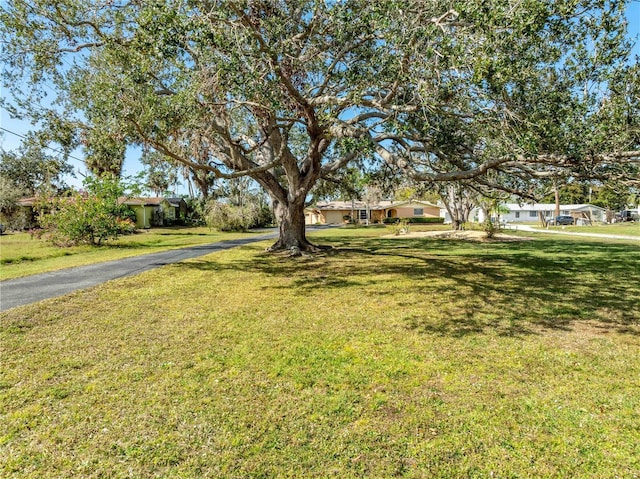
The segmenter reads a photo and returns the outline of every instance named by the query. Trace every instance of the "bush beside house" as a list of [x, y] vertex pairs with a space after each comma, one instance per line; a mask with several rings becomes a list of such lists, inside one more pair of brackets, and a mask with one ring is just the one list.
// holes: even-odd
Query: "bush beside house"
[[384, 218], [383, 221], [384, 224], [394, 224], [398, 223], [403, 220], [411, 224], [440, 224], [444, 223], [444, 217], [422, 217], [404, 218], [400, 218], [394, 217], [396, 218]]
[[42, 199], [38, 221], [41, 228], [37, 234], [58, 246], [69, 246], [83, 243], [94, 245], [100, 245], [104, 240], [117, 238], [121, 235], [135, 232], [134, 213], [125, 205], [118, 204], [115, 200], [109, 201], [103, 197], [88, 193], [77, 193], [70, 197]]

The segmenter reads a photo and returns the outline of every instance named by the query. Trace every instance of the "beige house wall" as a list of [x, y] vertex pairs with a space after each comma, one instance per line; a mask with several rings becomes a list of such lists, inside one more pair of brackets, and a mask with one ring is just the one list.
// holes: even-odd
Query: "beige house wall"
[[308, 225], [325, 224], [325, 219], [321, 212], [314, 210], [305, 210], [305, 224]]
[[[402, 204], [384, 209], [373, 209], [369, 211], [370, 223], [382, 223], [385, 217], [403, 218], [426, 217], [440, 217], [440, 211], [439, 207], [416, 202], [408, 205]], [[321, 210], [319, 213], [322, 218], [319, 222], [323, 224], [341, 224], [345, 223], [344, 217], [352, 214], [351, 209], [336, 209], [334, 210]], [[306, 224], [314, 224], [318, 223], [315, 217], [314, 210], [309, 210], [305, 212], [305, 220]], [[354, 211], [354, 218], [356, 222], [362, 223], [366, 221], [360, 218], [360, 212], [364, 210], [361, 204]], [[423, 209], [422, 215], [414, 216], [414, 209]]]
[[374, 223], [382, 223], [385, 216], [385, 211], [379, 210], [373, 210], [375, 211], [371, 211], [371, 221]]
[[[403, 218], [424, 217], [439, 217], [440, 213], [439, 208], [420, 204], [416, 202], [416, 204], [408, 206], [404, 205], [400, 207], [393, 208], [394, 212], [393, 217]], [[423, 215], [414, 215], [414, 209], [423, 209]]]
[[337, 210], [333, 211], [324, 211], [324, 215], [325, 223], [330, 224], [340, 224], [344, 223], [343, 216], [350, 214], [350, 211]]

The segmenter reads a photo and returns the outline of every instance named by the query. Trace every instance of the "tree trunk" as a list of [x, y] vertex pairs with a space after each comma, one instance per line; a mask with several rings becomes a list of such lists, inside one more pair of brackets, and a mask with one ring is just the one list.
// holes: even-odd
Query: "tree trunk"
[[469, 216], [474, 205], [468, 195], [459, 185], [451, 184], [446, 184], [438, 193], [445, 207], [451, 218], [452, 230], [460, 230], [464, 229], [464, 224], [469, 221]]
[[274, 210], [279, 229], [279, 238], [269, 249], [269, 251], [278, 251], [289, 250], [293, 254], [298, 254], [303, 251], [312, 252], [318, 251], [318, 248], [312, 244], [306, 239], [304, 209], [304, 201], [284, 203], [278, 201], [274, 201]]

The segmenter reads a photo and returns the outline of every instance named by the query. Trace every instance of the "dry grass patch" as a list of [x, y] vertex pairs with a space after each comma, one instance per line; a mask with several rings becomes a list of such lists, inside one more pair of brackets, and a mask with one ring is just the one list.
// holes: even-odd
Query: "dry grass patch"
[[497, 233], [491, 238], [487, 237], [486, 232], [474, 230], [454, 230], [442, 231], [439, 230], [435, 231], [411, 231], [401, 234], [385, 235], [384, 238], [395, 238], [400, 239], [405, 238], [427, 238], [450, 239], [458, 240], [481, 241], [491, 242], [518, 241], [527, 241], [532, 239], [531, 237], [510, 235], [503, 233]]

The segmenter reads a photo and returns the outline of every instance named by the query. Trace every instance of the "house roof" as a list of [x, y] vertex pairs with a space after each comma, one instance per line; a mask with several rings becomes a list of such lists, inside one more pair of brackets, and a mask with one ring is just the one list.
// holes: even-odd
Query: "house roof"
[[124, 204], [132, 206], [158, 206], [164, 202], [169, 200], [163, 197], [140, 197], [130, 198], [122, 197], [118, 199], [120, 204]]
[[367, 209], [374, 211], [379, 210], [387, 210], [393, 208], [405, 206], [424, 206], [436, 208], [440, 208], [440, 207], [429, 202], [416, 200], [398, 201], [382, 200], [378, 202], [369, 204], [363, 201], [329, 201], [317, 203], [316, 208], [323, 211], [332, 210], [342, 211], [354, 209], [358, 210]]
[[169, 201], [170, 205], [176, 207], [184, 206], [185, 208], [187, 205], [185, 199], [181, 197], [166, 197], [167, 201]]
[[34, 205], [36, 201], [36, 196], [31, 196], [33, 197], [28, 197], [22, 198], [17, 200], [17, 205], [25, 207], [32, 206]]
[[[553, 211], [556, 207], [555, 203], [545, 203], [527, 204], [509, 203], [504, 205], [512, 212], [519, 211]], [[560, 204], [558, 209], [568, 211], [575, 211], [592, 209], [604, 211], [604, 209], [595, 205], [585, 204]]]
[[[141, 197], [133, 198], [120, 197], [118, 200], [119, 204], [124, 204], [132, 206], [157, 206], [166, 200], [172, 207], [180, 207], [181, 201], [185, 201], [181, 198], [175, 198], [153, 197], [145, 198]], [[25, 207], [33, 206], [38, 199], [34, 196], [30, 197], [27, 197], [17, 200], [17, 205]]]

